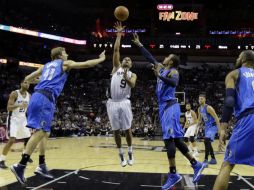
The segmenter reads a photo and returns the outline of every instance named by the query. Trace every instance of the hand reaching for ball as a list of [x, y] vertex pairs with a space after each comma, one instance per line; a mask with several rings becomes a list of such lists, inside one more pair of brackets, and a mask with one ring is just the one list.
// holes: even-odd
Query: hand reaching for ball
[[123, 31], [126, 26], [122, 26], [122, 23], [119, 21], [115, 23], [114, 27], [117, 31], [119, 33]]

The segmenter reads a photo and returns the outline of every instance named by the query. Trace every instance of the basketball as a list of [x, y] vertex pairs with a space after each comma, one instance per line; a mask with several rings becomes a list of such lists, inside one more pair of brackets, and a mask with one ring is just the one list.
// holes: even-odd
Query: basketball
[[124, 6], [120, 6], [116, 7], [116, 8], [114, 12], [114, 14], [117, 19], [117, 20], [122, 21], [124, 21], [128, 19], [129, 15], [129, 10]]

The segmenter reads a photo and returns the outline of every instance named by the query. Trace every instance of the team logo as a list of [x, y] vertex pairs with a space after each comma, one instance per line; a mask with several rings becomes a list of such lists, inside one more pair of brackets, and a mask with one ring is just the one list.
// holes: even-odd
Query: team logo
[[40, 127], [45, 127], [46, 125], [46, 121], [41, 121], [40, 125], [42, 126]]

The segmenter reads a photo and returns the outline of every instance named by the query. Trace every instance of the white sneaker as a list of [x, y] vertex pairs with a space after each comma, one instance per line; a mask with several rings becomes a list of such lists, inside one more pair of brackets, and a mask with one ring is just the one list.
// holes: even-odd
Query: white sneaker
[[124, 159], [124, 154], [119, 154], [120, 159], [120, 163], [122, 167], [125, 167], [127, 164], [127, 162], [125, 158]]
[[134, 164], [134, 160], [133, 153], [132, 152], [128, 152], [128, 165], [132, 166]]

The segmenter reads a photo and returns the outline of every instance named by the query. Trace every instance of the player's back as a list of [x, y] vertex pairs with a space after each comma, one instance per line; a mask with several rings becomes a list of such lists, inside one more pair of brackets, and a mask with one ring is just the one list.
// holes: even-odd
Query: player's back
[[[110, 87], [110, 91], [109, 98], [110, 98], [117, 101], [130, 98], [131, 94], [131, 88], [127, 83], [123, 77], [124, 73], [124, 69], [120, 67], [116, 72], [112, 74], [111, 82]], [[133, 72], [129, 71], [128, 70], [127, 75], [130, 79]]]
[[[176, 99], [175, 94], [176, 87], [174, 87], [170, 85], [165, 84], [162, 80], [158, 78], [157, 81], [157, 85], [156, 92], [159, 103], [161, 103], [166, 102], [170, 100], [174, 100]], [[174, 68], [170, 69], [161, 69], [160, 71], [160, 75], [163, 77], [167, 77], [167, 76]]]
[[236, 84], [236, 99], [235, 112], [235, 116], [238, 117], [244, 112], [254, 109], [254, 69], [245, 67], [242, 67], [237, 70], [239, 71], [238, 80]]
[[35, 90], [47, 90], [51, 92], [54, 96], [55, 98], [59, 96], [62, 90], [67, 79], [67, 73], [63, 71], [63, 62], [61, 59], [57, 59], [46, 64], [44, 66], [40, 80], [40, 82], [35, 86]]

